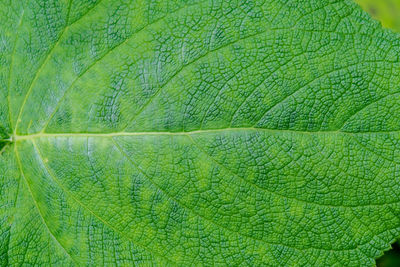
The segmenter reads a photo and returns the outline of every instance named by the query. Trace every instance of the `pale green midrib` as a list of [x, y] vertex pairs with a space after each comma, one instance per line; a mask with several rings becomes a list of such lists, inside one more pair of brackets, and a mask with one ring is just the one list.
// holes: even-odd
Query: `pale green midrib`
[[298, 130], [276, 129], [254, 128], [224, 128], [220, 129], [208, 129], [204, 130], [184, 131], [179, 132], [165, 131], [155, 131], [133, 132], [122, 132], [100, 133], [38, 133], [26, 135], [13, 135], [12, 139], [7, 139], [8, 142], [12, 141], [13, 142], [34, 139], [41, 138], [74, 137], [107, 137], [130, 136], [152, 136], [156, 135], [173, 136], [187, 135], [206, 134], [229, 132], [264, 132], [274, 134], [284, 134], [319, 135], [330, 135], [334, 134], [339, 135], [351, 135], [374, 134], [400, 134], [400, 130], [394, 131], [379, 131], [357, 132], [347, 132], [338, 130], [316, 131], [302, 131]]

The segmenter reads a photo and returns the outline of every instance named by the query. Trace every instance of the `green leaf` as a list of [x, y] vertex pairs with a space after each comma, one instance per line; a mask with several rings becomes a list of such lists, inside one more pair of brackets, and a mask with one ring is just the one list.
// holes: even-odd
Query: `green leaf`
[[400, 234], [400, 36], [382, 28], [354, 3], [347, 0], [216, 0], [118, 1], [48, 0], [0, 1], [0, 124], [7, 136], [1, 138], [4, 144], [0, 157], [0, 266], [130, 266], [134, 265], [277, 266], [369, 266]]

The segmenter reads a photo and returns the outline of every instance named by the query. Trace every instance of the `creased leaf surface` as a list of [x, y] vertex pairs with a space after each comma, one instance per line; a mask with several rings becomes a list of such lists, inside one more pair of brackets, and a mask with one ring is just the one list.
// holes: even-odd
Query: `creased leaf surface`
[[26, 1], [0, 1], [0, 266], [69, 266], [193, 265], [246, 266], [370, 266], [400, 233], [400, 35], [384, 30], [355, 4], [347, 0], [198, 1], [192, 0], [142, 1], [24, 0]]

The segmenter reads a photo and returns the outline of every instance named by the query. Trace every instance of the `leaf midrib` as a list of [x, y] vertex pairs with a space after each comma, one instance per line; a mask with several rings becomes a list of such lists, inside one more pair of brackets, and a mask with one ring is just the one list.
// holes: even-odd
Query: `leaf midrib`
[[375, 131], [355, 132], [351, 132], [339, 130], [314, 131], [310, 131], [287, 129], [276, 129], [256, 128], [250, 127], [248, 128], [227, 128], [211, 129], [187, 131], [154, 131], [132, 132], [124, 132], [126, 131], [105, 133], [93, 132], [62, 133], [37, 133], [25, 135], [13, 135], [12, 139], [0, 140], [1, 141], [14, 141], [12, 142], [27, 140], [42, 138], [52, 138], [63, 137], [67, 138], [72, 137], [78, 138], [79, 137], [103, 137], [132, 136], [145, 136], [164, 135], [168, 136], [191, 135], [208, 134], [228, 132], [263, 132], [273, 134], [280, 134], [315, 135], [355, 135], [378, 134], [399, 134], [400, 130], [386, 131]]

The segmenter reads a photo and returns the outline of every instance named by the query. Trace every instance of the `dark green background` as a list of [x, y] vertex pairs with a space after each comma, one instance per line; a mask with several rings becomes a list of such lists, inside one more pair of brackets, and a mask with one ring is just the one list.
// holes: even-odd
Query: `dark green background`
[[[392, 29], [400, 33], [400, 0], [354, 0], [360, 4], [362, 8], [372, 15], [371, 16], [380, 21], [384, 27]], [[377, 260], [377, 265], [385, 267], [400, 267], [400, 246], [399, 241], [393, 245], [393, 249], [387, 252], [386, 252], [384, 256]]]

